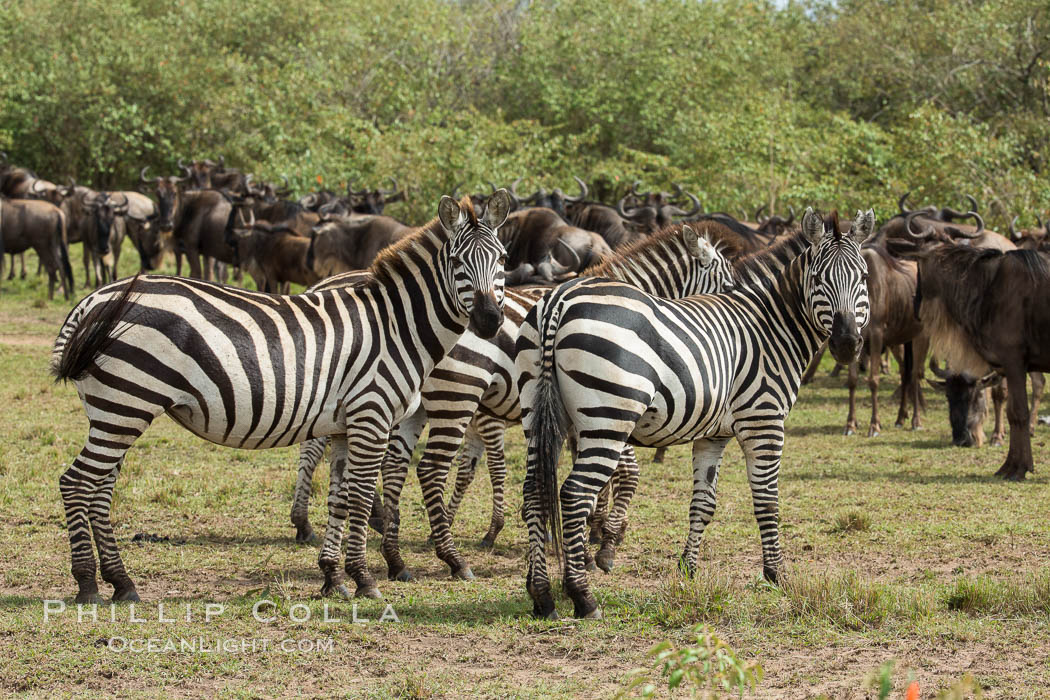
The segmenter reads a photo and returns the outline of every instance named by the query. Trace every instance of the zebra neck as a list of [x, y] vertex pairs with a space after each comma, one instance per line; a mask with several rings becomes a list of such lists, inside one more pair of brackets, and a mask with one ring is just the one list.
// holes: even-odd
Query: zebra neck
[[769, 283], [764, 285], [770, 304], [758, 304], [759, 313], [763, 315], [771, 330], [775, 327], [781, 338], [782, 371], [786, 373], [796, 393], [800, 387], [803, 374], [813, 356], [824, 341], [829, 337], [829, 333], [813, 320], [806, 297], [804, 285], [811, 264], [811, 252], [807, 250], [793, 260], [786, 267], [775, 273]]
[[440, 241], [425, 240], [419, 245], [408, 247], [401, 251], [399, 264], [390, 266], [370, 284], [380, 316], [384, 319], [391, 335], [391, 359], [402, 371], [413, 370], [416, 377], [421, 383], [433, 368], [455, 345], [467, 328], [469, 317], [459, 309], [452, 289], [446, 254]]
[[679, 298], [700, 293], [703, 272], [697, 260], [688, 252], [680, 236], [672, 236], [664, 240], [633, 251], [629, 257], [608, 263], [605, 275], [635, 286], [649, 294], [666, 298]]

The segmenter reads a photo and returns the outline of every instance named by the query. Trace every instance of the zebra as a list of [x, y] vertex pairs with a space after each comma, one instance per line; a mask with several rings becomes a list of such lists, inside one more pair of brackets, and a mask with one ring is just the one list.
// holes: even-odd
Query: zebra
[[381, 597], [365, 561], [365, 520], [391, 427], [415, 406], [423, 381], [469, 326], [477, 336], [492, 336], [502, 326], [506, 251], [496, 235], [511, 206], [508, 192], [500, 190], [479, 218], [470, 201], [441, 197], [437, 218], [379, 256], [370, 270], [370, 280], [357, 286], [294, 296], [269, 295], [193, 279], [142, 275], [106, 286], [79, 302], [66, 318], [52, 351], [51, 370], [57, 380], [73, 380], [90, 423], [87, 443], [59, 480], [71, 546], [72, 574], [78, 585], [77, 603], [99, 601], [91, 533], [97, 546], [102, 579], [114, 587], [113, 600], [139, 600], [138, 593], [119, 556], [109, 517], [113, 488], [127, 450], [158, 415], [165, 414], [198, 436], [221, 445], [253, 449], [287, 446], [324, 435], [333, 439], [328, 528], [317, 562], [324, 575], [322, 594], [350, 595], [338, 566], [344, 523], [349, 520], [345, 571], [356, 582], [358, 596]]
[[[660, 299], [618, 282], [596, 279], [566, 282], [534, 306], [520, 332], [517, 357], [523, 424], [527, 442], [527, 470], [523, 492], [529, 539], [526, 585], [536, 617], [557, 617], [545, 560], [545, 533], [551, 532], [557, 552], [564, 553], [564, 585], [577, 617], [601, 618], [584, 569], [585, 523], [599, 490], [610, 479], [626, 443], [654, 447], [693, 442], [693, 487], [688, 530], [680, 565], [688, 576], [695, 572], [701, 535], [713, 515], [718, 471], [727, 440], [735, 436], [744, 453], [762, 545], [764, 577], [776, 583], [783, 562], [778, 531], [778, 474], [784, 438], [784, 421], [795, 400], [806, 365], [825, 339], [837, 360], [854, 360], [862, 345], [860, 331], [868, 321], [867, 270], [858, 244], [874, 231], [874, 212], [859, 212], [847, 235], [839, 231], [837, 213], [826, 223], [809, 208], [798, 233], [772, 249], [804, 238], [807, 248], [785, 267], [769, 264], [770, 253], [758, 253], [735, 264], [738, 287], [726, 293], [674, 301]], [[558, 453], [566, 435], [575, 439], [574, 464], [559, 493], [556, 489]]]
[[[424, 412], [405, 419], [396, 429], [382, 467], [383, 481], [384, 523], [381, 551], [388, 564], [388, 578], [406, 581], [413, 578], [401, 556], [398, 543], [400, 493], [406, 479], [413, 450], [426, 421], [430, 421], [430, 436], [417, 470], [429, 518], [437, 556], [448, 565], [454, 577], [468, 580], [474, 575], [452, 540], [450, 525], [463, 491], [456, 491], [447, 507], [444, 503], [444, 489], [450, 467], [471, 425], [489, 447], [489, 466], [493, 484], [493, 515], [481, 546], [491, 547], [504, 523], [502, 431], [498, 422], [517, 422], [520, 418], [514, 351], [518, 329], [526, 314], [549, 287], [508, 290], [504, 327], [492, 340], [481, 340], [467, 333], [433, 372], [423, 389]], [[719, 290], [732, 279], [732, 270], [720, 249], [729, 232], [718, 224], [706, 223], [699, 226], [675, 226], [658, 233], [585, 272], [624, 280], [652, 293], [679, 296]], [[626, 487], [616, 493], [614, 510], [603, 529], [610, 530], [597, 561], [605, 571], [610, 569], [632, 491], [630, 471], [638, 471], [632, 448], [624, 454], [622, 484]], [[301, 539], [304, 530], [309, 533], [306, 509], [313, 472], [323, 452], [323, 445], [304, 445], [300, 458], [292, 518]], [[476, 440], [461, 458], [469, 464], [481, 455]], [[340, 282], [336, 277], [319, 285]]]

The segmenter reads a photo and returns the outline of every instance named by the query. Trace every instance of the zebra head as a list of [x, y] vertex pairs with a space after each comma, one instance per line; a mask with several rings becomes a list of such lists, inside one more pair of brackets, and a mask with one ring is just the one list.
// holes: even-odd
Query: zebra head
[[829, 350], [838, 362], [849, 363], [856, 359], [862, 347], [861, 330], [868, 324], [869, 304], [867, 285], [867, 266], [860, 252], [860, 243], [873, 233], [875, 220], [871, 208], [866, 212], [859, 211], [847, 234], [839, 231], [837, 214], [833, 214], [827, 223], [809, 207], [803, 219], [802, 228], [811, 245], [807, 279], [804, 285], [807, 305], [813, 321], [829, 335]]
[[469, 327], [478, 337], [491, 338], [498, 332], [503, 320], [506, 250], [497, 235], [497, 230], [505, 221], [510, 208], [510, 195], [505, 189], [499, 189], [489, 198], [483, 216], [478, 217], [469, 199], [459, 203], [449, 196], [443, 196], [439, 204], [439, 221], [449, 236], [449, 242], [442, 248], [443, 264], [447, 279], [452, 281], [452, 294], [457, 310], [470, 318]]
[[701, 282], [696, 293], [701, 294], [711, 294], [727, 291], [734, 286], [734, 279], [732, 267], [726, 258], [710, 241], [706, 233], [701, 236], [691, 226], [685, 225], [682, 229], [682, 237], [688, 251], [696, 259], [700, 266]]

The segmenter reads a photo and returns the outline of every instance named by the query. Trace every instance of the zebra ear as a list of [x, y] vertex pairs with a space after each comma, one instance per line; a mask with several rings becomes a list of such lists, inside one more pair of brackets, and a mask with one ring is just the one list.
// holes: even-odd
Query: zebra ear
[[687, 225], [682, 228], [683, 239], [689, 252], [692, 256], [700, 261], [701, 265], [705, 267], [711, 264], [717, 252], [706, 238], [701, 238], [694, 229]]
[[455, 231], [458, 223], [465, 217], [458, 203], [451, 197], [444, 195], [439, 202], [438, 212], [440, 221], [445, 230], [450, 233]]
[[501, 188], [493, 193], [487, 201], [486, 208], [483, 218], [486, 224], [494, 230], [503, 225], [509, 213], [511, 202], [509, 192], [505, 189]]
[[872, 208], [864, 212], [858, 210], [856, 218], [851, 227], [851, 235], [856, 242], [861, 243], [868, 239], [874, 233], [875, 223], [875, 218]]
[[802, 220], [802, 230], [807, 239], [813, 244], [818, 243], [824, 235], [824, 223], [822, 217], [815, 213], [811, 207], [808, 206]]

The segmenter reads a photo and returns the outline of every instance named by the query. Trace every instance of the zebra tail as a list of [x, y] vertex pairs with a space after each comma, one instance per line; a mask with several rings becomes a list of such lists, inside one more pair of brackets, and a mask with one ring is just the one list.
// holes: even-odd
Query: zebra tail
[[541, 364], [533, 410], [532, 438], [536, 456], [536, 479], [540, 494], [541, 510], [540, 514], [541, 522], [551, 536], [556, 560], [560, 561], [562, 546], [562, 534], [557, 469], [562, 445], [566, 437], [566, 418], [554, 365], [554, 336], [558, 326], [559, 305], [555, 303], [556, 309], [550, 314], [545, 314], [541, 321], [540, 340]]
[[75, 325], [71, 331], [64, 328], [53, 350], [50, 369], [56, 383], [65, 380], [79, 381], [84, 378], [98, 356], [105, 351], [123, 332], [113, 332], [126, 314], [131, 304], [132, 295], [139, 276], [136, 275], [118, 296], [109, 299], [94, 307], [79, 319], [71, 318], [65, 323]]

